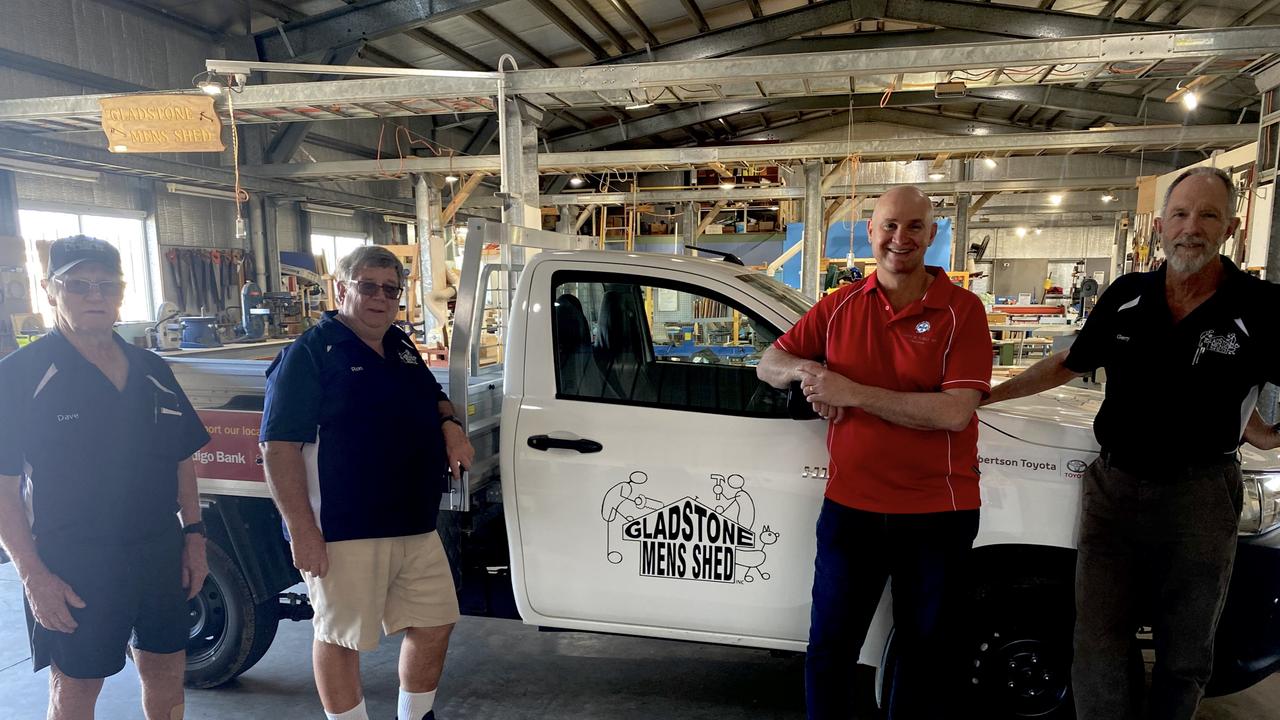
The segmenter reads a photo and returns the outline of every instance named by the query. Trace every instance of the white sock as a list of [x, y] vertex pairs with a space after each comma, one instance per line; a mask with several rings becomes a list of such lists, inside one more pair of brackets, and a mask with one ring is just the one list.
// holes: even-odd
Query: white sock
[[349, 710], [341, 713], [334, 713], [324, 712], [328, 720], [368, 720], [368, 717], [364, 699], [362, 699], [356, 706]]
[[432, 710], [436, 691], [432, 691], [420, 693], [412, 693], [400, 688], [399, 693], [397, 720], [421, 720], [426, 714]]

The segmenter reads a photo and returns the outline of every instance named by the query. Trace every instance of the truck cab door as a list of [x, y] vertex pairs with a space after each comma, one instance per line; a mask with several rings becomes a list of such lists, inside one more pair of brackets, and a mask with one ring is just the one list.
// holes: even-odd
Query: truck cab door
[[[790, 420], [784, 394], [757, 380], [754, 365], [786, 322], [744, 285], [687, 272], [632, 265], [561, 260], [542, 262], [526, 271], [523, 383], [509, 389], [503, 429], [503, 478], [517, 603], [526, 622], [549, 626], [793, 649], [802, 648], [806, 637], [814, 551], [813, 531], [826, 481], [826, 422]], [[686, 352], [662, 352], [679, 344]]]

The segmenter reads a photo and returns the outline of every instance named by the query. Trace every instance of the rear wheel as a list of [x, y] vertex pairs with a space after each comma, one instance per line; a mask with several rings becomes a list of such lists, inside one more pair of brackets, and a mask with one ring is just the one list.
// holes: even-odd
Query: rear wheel
[[255, 603], [247, 581], [233, 560], [215, 542], [208, 542], [207, 547], [209, 574], [202, 589], [188, 604], [192, 623], [187, 650], [185, 683], [191, 688], [206, 688], [225, 684], [250, 668], [264, 655], [275, 637], [279, 618], [279, 604], [275, 597], [261, 603]]

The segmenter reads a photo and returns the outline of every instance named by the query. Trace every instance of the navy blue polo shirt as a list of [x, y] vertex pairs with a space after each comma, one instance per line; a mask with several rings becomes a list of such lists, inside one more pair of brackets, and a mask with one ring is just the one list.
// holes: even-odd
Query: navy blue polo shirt
[[179, 520], [177, 465], [207, 443], [210, 437], [164, 360], [152, 352], [135, 347], [115, 336], [130, 365], [124, 391], [119, 391], [101, 371], [80, 354], [61, 333], [54, 331], [0, 361], [0, 475], [27, 476], [27, 501], [33, 516], [32, 533], [42, 545], [68, 542], [119, 545], [143, 542], [174, 530]]
[[383, 357], [368, 346], [331, 311], [280, 353], [267, 372], [266, 398], [259, 440], [303, 443], [310, 503], [326, 542], [423, 534], [434, 530], [448, 464], [437, 403], [448, 399], [407, 334], [393, 326], [383, 336]]
[[1235, 453], [1264, 383], [1280, 383], [1280, 286], [1246, 275], [1224, 256], [1220, 258], [1225, 273], [1216, 292], [1176, 324], [1165, 297], [1166, 270], [1128, 274], [1116, 279], [1099, 300], [1069, 352], [1065, 366], [1079, 374], [1106, 367], [1105, 399], [1094, 422], [1095, 435], [1103, 449], [1134, 466], [1157, 467], [1218, 460]]

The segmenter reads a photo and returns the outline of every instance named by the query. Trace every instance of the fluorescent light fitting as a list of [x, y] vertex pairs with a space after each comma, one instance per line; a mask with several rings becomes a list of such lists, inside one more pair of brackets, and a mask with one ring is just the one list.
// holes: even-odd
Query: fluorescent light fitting
[[1050, 204], [1055, 205], [1060, 205], [1063, 200], [1063, 196], [1059, 194], [1049, 195], [1049, 200]]
[[397, 215], [384, 214], [381, 219], [388, 224], [411, 225], [416, 225], [416, 220], [410, 217]]
[[26, 174], [37, 175], [59, 179], [96, 182], [101, 179], [101, 173], [73, 168], [65, 168], [15, 159], [0, 158], [0, 170], [9, 170]]
[[1109, 193], [1101, 195], [1101, 200], [1105, 203], [1109, 203], [1115, 200], [1117, 198], [1113, 194]]
[[946, 177], [945, 173], [938, 171], [933, 171], [928, 174], [929, 179], [935, 181], [941, 181]]
[[984, 166], [990, 169], [995, 169], [998, 165], [995, 159], [989, 157], [983, 159]]
[[458, 181], [459, 177], [450, 173], [449, 175], [446, 175], [444, 179], [446, 183], [454, 183]]
[[1027, 232], [1027, 228], [1023, 227], [1015, 227], [1015, 234], [1020, 238], [1026, 236]]
[[1043, 229], [1038, 227], [1034, 229], [1034, 233], [1037, 235], [1041, 235], [1043, 233]]
[[300, 206], [304, 211], [311, 213], [343, 217], [353, 217], [355, 213], [354, 209], [343, 208], [324, 205], [319, 205], [312, 203], [301, 203]]
[[585, 181], [580, 176], [574, 175], [569, 179], [569, 185], [573, 187], [579, 187], [583, 185]]
[[217, 96], [222, 94], [223, 89], [221, 83], [213, 80], [205, 80], [196, 84], [197, 89], [198, 88], [204, 93], [211, 96]]
[[731, 190], [735, 188], [736, 184], [730, 181], [727, 181], [720, 183], [719, 187], [723, 190]]
[[625, 110], [635, 110], [646, 109], [651, 107], [655, 104], [650, 102], [648, 103], [638, 103], [625, 106]]
[[1182, 94], [1181, 101], [1184, 107], [1188, 110], [1195, 110], [1198, 105], [1198, 95], [1193, 91], [1188, 90], [1188, 91]]
[[167, 192], [174, 194], [197, 197], [235, 201], [236, 197], [234, 191], [207, 188], [176, 183], [166, 183], [165, 188]]

